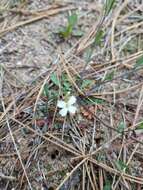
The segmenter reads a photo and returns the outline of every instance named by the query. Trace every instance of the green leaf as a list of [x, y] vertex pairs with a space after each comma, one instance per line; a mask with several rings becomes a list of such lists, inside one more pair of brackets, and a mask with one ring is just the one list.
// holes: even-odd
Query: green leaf
[[62, 92], [65, 94], [67, 94], [67, 92], [71, 91], [72, 87], [72, 85], [69, 80], [67, 74], [62, 74], [61, 79]]
[[103, 30], [99, 30], [96, 34], [94, 44], [99, 46], [101, 43], [101, 39], [103, 38], [103, 34], [104, 34]]
[[102, 31], [104, 30], [99, 30], [96, 34], [94, 41], [92, 44], [92, 46], [86, 49], [88, 50], [85, 51], [85, 55], [84, 55], [86, 63], [88, 63], [91, 59], [91, 57], [93, 53], [95, 47], [93, 46], [97, 46], [101, 45], [101, 41], [103, 37], [104, 32]]
[[66, 92], [71, 90], [71, 84], [69, 82], [65, 81], [63, 84], [63, 91]]
[[72, 31], [72, 28], [69, 24], [69, 27], [68, 25], [66, 29], [65, 27], [61, 32], [60, 30], [60, 34], [63, 38], [67, 38], [71, 35]]
[[120, 122], [120, 123], [117, 129], [119, 133], [122, 133], [124, 131], [125, 127], [125, 123], [124, 122]]
[[49, 99], [52, 100], [53, 99], [54, 100], [58, 98], [59, 94], [57, 90], [55, 90], [51, 89], [49, 92]]
[[74, 14], [69, 15], [68, 20], [68, 25], [71, 25], [69, 26], [74, 27], [77, 22], [78, 18], [77, 14], [76, 13], [72, 13]]
[[113, 7], [113, 6], [115, 2], [115, 0], [106, 0], [105, 8], [105, 12], [107, 16], [108, 15]]
[[82, 89], [82, 90], [89, 87], [93, 84], [94, 81], [92, 80], [85, 79], [85, 81], [84, 79], [80, 88]]
[[111, 187], [111, 183], [108, 181], [106, 181], [105, 186], [104, 184], [103, 190], [111, 190], [112, 188]]
[[141, 123], [140, 124], [136, 129], [136, 130], [143, 129], [143, 122]]
[[63, 38], [67, 38], [71, 35], [73, 31], [73, 27], [76, 25], [77, 21], [78, 18], [76, 13], [71, 14], [68, 18], [68, 24], [64, 29], [63, 27], [63, 31], [62, 29], [59, 33]]
[[111, 81], [114, 77], [114, 71], [110, 71], [112, 72], [107, 73], [104, 80], [106, 80]]
[[57, 77], [56, 73], [52, 73], [50, 77], [51, 81], [57, 86], [59, 87], [60, 86], [60, 82]]
[[139, 58], [136, 62], [135, 67], [134, 65], [135, 68], [141, 66], [143, 66], [143, 56], [139, 57]]
[[115, 164], [118, 170], [123, 171], [125, 168], [126, 170], [128, 166], [126, 165], [127, 164], [122, 161], [122, 160], [119, 160], [115, 161]]
[[104, 100], [93, 97], [86, 99], [85, 103], [89, 105], [102, 104], [106, 103], [105, 102]]
[[68, 75], [64, 73], [63, 75], [62, 73], [61, 79], [62, 83], [66, 82], [70, 82], [69, 81]]
[[48, 84], [45, 84], [44, 87], [44, 95], [48, 97], [49, 95], [49, 89]]

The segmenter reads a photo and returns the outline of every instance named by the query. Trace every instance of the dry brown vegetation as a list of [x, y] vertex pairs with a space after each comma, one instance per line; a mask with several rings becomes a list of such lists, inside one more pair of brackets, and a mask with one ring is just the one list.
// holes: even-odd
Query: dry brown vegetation
[[[31, 189], [40, 190], [114, 190], [141, 190], [143, 186], [143, 70], [143, 3], [139, 0], [120, 0], [116, 1], [110, 0], [90, 0], [86, 1], [66, 0], [0, 0], [0, 7], [0, 128], [0, 190], [27, 190]], [[76, 97], [78, 110], [75, 115], [68, 115], [64, 118], [60, 116], [57, 101], [66, 97], [69, 92]], [[113, 6], [108, 5], [113, 2]]]

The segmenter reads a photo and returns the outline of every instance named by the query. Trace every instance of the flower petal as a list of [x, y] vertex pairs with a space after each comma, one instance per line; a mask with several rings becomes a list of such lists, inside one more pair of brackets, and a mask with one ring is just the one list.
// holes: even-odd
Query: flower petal
[[60, 110], [59, 113], [62, 117], [65, 117], [67, 115], [68, 109], [66, 108], [64, 108]]
[[74, 104], [75, 102], [76, 104], [76, 97], [75, 96], [71, 96], [68, 101], [69, 102], [67, 102], [69, 106]]
[[72, 114], [76, 114], [75, 113], [77, 109], [76, 107], [71, 105], [71, 106], [68, 107], [68, 111]]
[[66, 103], [64, 101], [60, 100], [58, 100], [57, 105], [57, 107], [61, 108], [65, 108], [66, 107]]

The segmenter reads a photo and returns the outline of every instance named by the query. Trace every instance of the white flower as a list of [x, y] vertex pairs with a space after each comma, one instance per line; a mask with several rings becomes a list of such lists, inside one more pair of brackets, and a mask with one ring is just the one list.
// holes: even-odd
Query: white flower
[[57, 107], [61, 108], [61, 110], [59, 112], [62, 117], [65, 117], [66, 116], [68, 112], [72, 114], [76, 114], [75, 113], [77, 109], [75, 105], [74, 105], [76, 102], [76, 97], [74, 96], [70, 96], [67, 102], [63, 101], [64, 100], [59, 100], [57, 104]]

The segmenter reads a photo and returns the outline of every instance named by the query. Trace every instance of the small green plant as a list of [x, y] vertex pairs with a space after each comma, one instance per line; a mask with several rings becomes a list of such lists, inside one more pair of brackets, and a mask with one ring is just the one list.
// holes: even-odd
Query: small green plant
[[55, 72], [51, 74], [50, 78], [53, 83], [54, 84], [59, 87], [60, 86], [60, 82]]
[[65, 39], [71, 36], [71, 35], [73, 31], [74, 26], [77, 24], [78, 17], [76, 13], [72, 13], [72, 14], [68, 16], [68, 22], [67, 26], [63, 28], [64, 29], [59, 32], [60, 36], [61, 36]]
[[81, 85], [80, 89], [84, 91], [84, 90], [88, 89], [95, 83], [94, 80], [85, 79], [81, 81], [80, 79]]
[[47, 164], [46, 168], [48, 172], [52, 170], [52, 165], [51, 164]]
[[115, 1], [116, 0], [106, 0], [105, 9], [105, 15], [108, 15], [112, 9], [114, 5]]
[[86, 105], [94, 105], [101, 104], [105, 104], [105, 101], [101, 99], [93, 97], [89, 97], [91, 98], [82, 99], [84, 100], [83, 104]]
[[91, 57], [93, 53], [95, 46], [101, 46], [102, 40], [104, 36], [104, 32], [101, 28], [100, 30], [98, 30], [95, 36], [93, 43], [92, 42], [91, 47], [87, 48], [86, 52], [85, 50], [85, 55], [84, 55], [86, 63], [88, 63], [91, 59]]
[[50, 102], [54, 100], [58, 100], [57, 99], [59, 95], [58, 90], [50, 87], [52, 87], [51, 83], [49, 86], [49, 84], [45, 84], [44, 86], [42, 95], [47, 97], [48, 99], [49, 101], [50, 99]]
[[116, 163], [115, 164], [118, 170], [122, 171], [128, 169], [128, 166], [126, 165], [127, 164], [122, 161], [123, 160], [118, 160], [114, 162]]
[[132, 40], [128, 42], [125, 46], [123, 50], [126, 52], [133, 53], [137, 51], [138, 51], [138, 40], [136, 39], [132, 39]]
[[126, 126], [124, 122], [122, 120], [119, 124], [118, 128], [117, 129], [119, 133], [125, 132], [124, 131], [124, 130]]
[[57, 72], [53, 72], [50, 76], [50, 82], [48, 85], [47, 82], [44, 86], [42, 95], [47, 97], [50, 101], [54, 100], [58, 100], [57, 99], [59, 95], [59, 89], [60, 89], [63, 96], [68, 95], [66, 94], [73, 91], [72, 84], [71, 84], [67, 75], [68, 74], [63, 73], [58, 79], [58, 77], [56, 73]]
[[98, 30], [95, 36], [94, 43], [95, 45], [100, 46], [101, 44], [104, 33], [104, 31], [102, 30]]
[[113, 80], [114, 76], [114, 71], [110, 71], [112, 72], [107, 73], [104, 79], [104, 81], [107, 80], [105, 81], [109, 81]]
[[60, 170], [62, 171], [58, 171], [58, 174], [61, 176], [59, 177], [64, 177], [65, 176], [67, 171], [65, 170]]
[[103, 190], [111, 190], [112, 185], [111, 184], [109, 180], [108, 179], [105, 183], [104, 188], [103, 186]]
[[43, 92], [44, 96], [47, 96], [48, 98], [49, 93], [49, 89], [48, 84], [45, 84], [44, 87], [44, 91]]
[[139, 123], [141, 124], [136, 128], [136, 130], [143, 129], [143, 122]]
[[71, 84], [67, 75], [68, 74], [62, 74], [61, 79], [61, 90], [63, 94], [64, 95], [65, 95], [69, 92], [72, 92], [72, 84]]
[[142, 66], [143, 66], [143, 56], [142, 56], [138, 58], [134, 67], [136, 68]]

